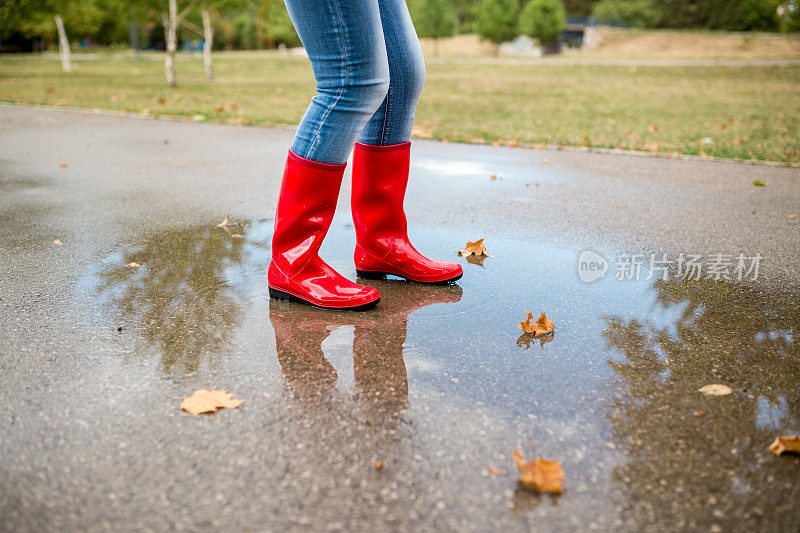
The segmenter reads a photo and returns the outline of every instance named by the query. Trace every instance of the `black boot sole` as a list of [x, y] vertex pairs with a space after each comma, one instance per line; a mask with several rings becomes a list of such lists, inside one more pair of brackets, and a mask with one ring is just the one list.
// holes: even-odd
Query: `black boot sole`
[[400, 277], [409, 282], [431, 285], [448, 285], [458, 280], [462, 277], [463, 273], [449, 279], [439, 281], [429, 282], [416, 280], [397, 274], [387, 272], [375, 271], [368, 271], [356, 269], [357, 276], [366, 279], [373, 279], [377, 280], [384, 279], [389, 275]]
[[361, 311], [371, 309], [375, 307], [380, 302], [380, 298], [366, 304], [350, 307], [332, 307], [319, 305], [282, 291], [269, 287], [269, 294], [272, 299], [299, 303], [322, 309], [341, 311]]

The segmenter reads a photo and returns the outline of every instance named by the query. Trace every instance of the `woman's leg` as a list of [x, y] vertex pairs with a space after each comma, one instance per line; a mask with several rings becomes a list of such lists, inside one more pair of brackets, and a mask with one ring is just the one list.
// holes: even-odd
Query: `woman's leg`
[[288, 12], [311, 61], [317, 85], [318, 94], [314, 96], [301, 122], [292, 146], [292, 151], [297, 155], [320, 163], [333, 164], [345, 163], [356, 140], [367, 122], [374, 114], [386, 97], [390, 76], [382, 22], [377, 0], [285, 0]]
[[417, 103], [424, 84], [425, 76], [425, 64], [421, 48], [405, 0], [378, 0], [381, 21], [388, 57], [389, 76], [390, 82], [388, 92], [380, 107], [370, 119], [360, 136], [359, 142], [369, 145], [393, 145], [409, 142]]
[[362, 133], [354, 151], [351, 207], [355, 225], [357, 242], [354, 258], [358, 275], [365, 277], [383, 277], [388, 274], [400, 276], [413, 281], [431, 283], [453, 283], [462, 276], [462, 267], [456, 263], [429, 259], [416, 250], [408, 239], [406, 219], [403, 206], [409, 174], [410, 158], [410, 138], [416, 105], [424, 83], [425, 69], [421, 49], [404, 0], [378, 0], [389, 62], [390, 82], [388, 94], [378, 110], [372, 117]]

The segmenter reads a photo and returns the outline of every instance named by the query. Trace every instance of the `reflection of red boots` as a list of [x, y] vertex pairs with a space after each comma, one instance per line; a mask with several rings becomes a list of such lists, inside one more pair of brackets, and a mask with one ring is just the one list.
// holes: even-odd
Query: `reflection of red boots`
[[359, 310], [374, 306], [380, 299], [377, 290], [349, 281], [318, 257], [318, 251], [327, 232], [334, 214], [345, 165], [330, 165], [314, 162], [296, 155], [290, 150], [286, 165], [277, 206], [272, 244], [272, 259], [268, 272], [269, 295], [274, 298], [298, 301], [326, 308]]
[[355, 262], [358, 275], [367, 278], [380, 278], [390, 273], [413, 281], [428, 283], [445, 283], [454, 281], [462, 277], [462, 267], [456, 263], [431, 260], [418, 252], [408, 240], [406, 219], [403, 206], [409, 172], [410, 142], [391, 146], [375, 146], [356, 143], [353, 158], [352, 209], [357, 239]]

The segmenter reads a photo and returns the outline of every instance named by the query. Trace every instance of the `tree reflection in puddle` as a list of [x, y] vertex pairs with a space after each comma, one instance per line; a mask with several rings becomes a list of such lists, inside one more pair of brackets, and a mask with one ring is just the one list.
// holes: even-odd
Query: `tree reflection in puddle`
[[[796, 298], [774, 296], [740, 285], [711, 281], [687, 283], [675, 280], [654, 284], [660, 306], [682, 309], [673, 330], [636, 320], [608, 319], [604, 335], [610, 347], [620, 351], [625, 358], [610, 361], [620, 395], [610, 404], [609, 415], [615, 443], [623, 449], [629, 461], [615, 467], [612, 478], [625, 521], [666, 530], [685, 529], [758, 530], [769, 524], [777, 530], [795, 529], [800, 489], [797, 480], [800, 464], [797, 458], [776, 458], [766, 451], [776, 432], [800, 430], [800, 346], [792, 340], [800, 322], [800, 309]], [[725, 383], [735, 390], [731, 396], [705, 397], [697, 389], [709, 383]], [[770, 411], [770, 423], [764, 423], [764, 404], [781, 407]], [[699, 411], [706, 412], [701, 418], [692, 414]]]
[[[162, 371], [167, 375], [177, 377], [197, 371], [203, 362], [212, 363], [226, 350], [236, 323], [241, 317], [243, 304], [249, 297], [248, 288], [258, 282], [242, 282], [250, 273], [245, 264], [248, 260], [258, 265], [254, 256], [263, 263], [269, 250], [256, 239], [249, 242], [245, 239], [232, 238], [228, 232], [210, 225], [170, 230], [153, 236], [140, 245], [108, 257], [104, 263], [105, 268], [98, 273], [97, 294], [111, 302], [122, 316], [121, 320], [128, 326], [138, 328], [148, 348], [158, 353]], [[242, 232], [260, 234], [272, 226], [270, 221], [243, 222]], [[133, 262], [141, 266], [127, 266]]]

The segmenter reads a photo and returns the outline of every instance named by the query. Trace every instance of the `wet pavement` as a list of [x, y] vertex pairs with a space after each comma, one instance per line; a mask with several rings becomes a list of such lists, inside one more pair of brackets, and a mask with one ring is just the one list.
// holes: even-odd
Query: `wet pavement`
[[[371, 282], [383, 295], [379, 307], [364, 313], [336, 313], [268, 300], [265, 279], [277, 185], [292, 131], [144, 120], [0, 106], [0, 403], [0, 530], [29, 531], [69, 530], [615, 530], [792, 531], [800, 519], [800, 456], [774, 456], [766, 450], [775, 435], [800, 432], [800, 348], [794, 342], [800, 323], [800, 218], [800, 179], [799, 169], [415, 142], [413, 176], [407, 201], [413, 239], [429, 255], [461, 261], [466, 273], [456, 286], [432, 287], [392, 280]], [[540, 456], [563, 463], [566, 493], [558, 497], [534, 495], [519, 485], [510, 452], [519, 447], [530, 455], [530, 436]], [[352, 280], [354, 235], [345, 190], [322, 256]], [[198, 418], [179, 411], [180, 399], [200, 388], [226, 389], [247, 400], [240, 408]], [[649, 258], [676, 260], [700, 254], [705, 270], [698, 280], [650, 270]], [[533, 340], [516, 329], [526, 310], [545, 310], [557, 327], [554, 335]], [[608, 263], [604, 278], [581, 282], [577, 258], [588, 249]], [[492, 257], [479, 261], [456, 258], [455, 251], [482, 236]], [[715, 254], [730, 256], [726, 274], [705, 279]], [[696, 390], [709, 383], [726, 383], [733, 394], [707, 398]], [[639, 274], [624, 266], [630, 257], [643, 259]], [[229, 212], [234, 225], [213, 227]], [[737, 272], [739, 254], [749, 267]]]

